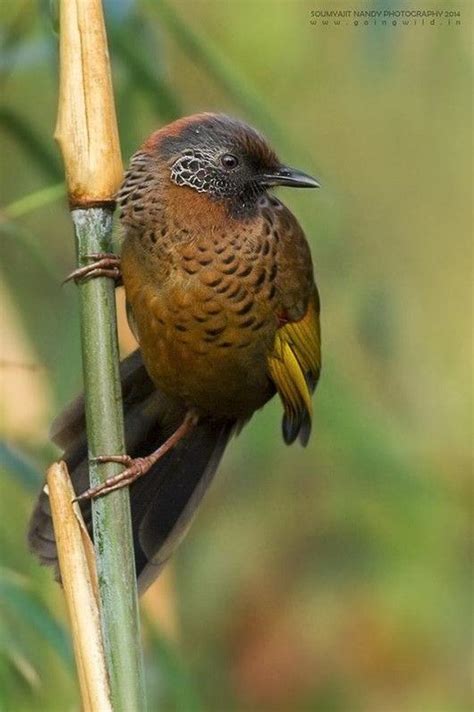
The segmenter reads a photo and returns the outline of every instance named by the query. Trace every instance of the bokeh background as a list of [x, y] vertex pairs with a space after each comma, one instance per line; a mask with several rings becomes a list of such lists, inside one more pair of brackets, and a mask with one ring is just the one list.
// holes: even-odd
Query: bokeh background
[[[472, 204], [471, 3], [430, 2], [432, 9], [461, 11], [460, 24], [442, 19], [434, 25], [310, 25], [313, 3], [299, 0], [167, 0], [110, 0], [105, 3], [124, 161], [151, 131], [178, 116], [201, 110], [217, 110], [240, 116], [265, 132], [284, 160], [318, 176], [324, 188], [317, 192], [279, 192], [302, 222], [311, 244], [322, 301], [324, 368], [316, 399], [314, 436], [306, 450], [284, 447], [280, 435], [281, 407], [276, 401], [259, 414], [229, 448], [219, 475], [192, 530], [166, 573], [144, 598], [143, 617], [150, 709], [191, 711], [459, 712], [471, 709], [468, 672], [472, 661], [471, 624], [470, 512], [472, 460], [471, 436]], [[2, 1], [1, 12], [0, 114], [2, 206], [0, 215], [1, 281], [2, 492], [0, 499], [0, 709], [10, 711], [79, 709], [72, 657], [61, 592], [27, 552], [24, 529], [46, 465], [58, 454], [48, 442], [48, 424], [61, 407], [82, 388], [76, 288], [59, 284], [75, 263], [72, 233], [62, 186], [62, 167], [53, 139], [57, 93], [57, 27], [53, 2]], [[119, 294], [123, 353], [133, 348]], [[366, 8], [395, 8], [389, 3], [376, 2]], [[416, 3], [397, 2], [396, 8], [415, 9]], [[327, 1], [325, 9], [346, 8]]]

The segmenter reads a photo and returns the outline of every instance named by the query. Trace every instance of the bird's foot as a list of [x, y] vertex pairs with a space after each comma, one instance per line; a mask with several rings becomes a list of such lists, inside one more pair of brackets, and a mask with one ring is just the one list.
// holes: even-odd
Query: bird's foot
[[182, 423], [177, 429], [157, 450], [153, 451], [149, 456], [133, 458], [127, 455], [121, 455], [99, 456], [91, 458], [91, 462], [100, 463], [112, 462], [126, 465], [126, 469], [120, 473], [108, 478], [102, 483], [96, 486], [91, 487], [81, 494], [75, 497], [73, 501], [79, 502], [86, 500], [94, 499], [126, 486], [130, 485], [138, 478], [146, 474], [161, 457], [172, 448], [188, 433], [193, 429], [197, 422], [198, 418], [194, 412], [189, 411], [186, 415]]
[[122, 279], [120, 257], [112, 253], [95, 253], [86, 255], [85, 258], [92, 260], [91, 264], [79, 268], [70, 273], [63, 282], [63, 284], [73, 280], [77, 283], [93, 278], [102, 277], [108, 277], [114, 279], [119, 287], [121, 283]]
[[155, 461], [151, 460], [151, 456], [140, 458], [132, 458], [127, 455], [112, 455], [110, 456], [99, 456], [90, 460], [93, 462], [99, 463], [112, 462], [126, 465], [126, 469], [114, 476], [108, 478], [102, 483], [96, 486], [91, 487], [73, 499], [77, 502], [94, 499], [131, 484], [137, 479], [147, 473]]

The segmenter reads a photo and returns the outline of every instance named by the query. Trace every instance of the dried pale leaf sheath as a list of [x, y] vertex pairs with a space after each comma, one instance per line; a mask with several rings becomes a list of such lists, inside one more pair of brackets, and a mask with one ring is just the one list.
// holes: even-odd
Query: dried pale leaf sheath
[[100, 0], [60, 0], [60, 85], [58, 115], [55, 136], [60, 146], [65, 165], [67, 186], [71, 204], [79, 207], [112, 199], [121, 181], [123, 172], [115, 111], [102, 5]]
[[79, 507], [71, 504], [74, 493], [65, 462], [52, 464], [47, 473], [47, 480], [62, 579], [70, 622], [82, 699], [85, 712], [112, 712], [103, 647], [97, 597], [97, 585], [93, 547], [81, 517]]

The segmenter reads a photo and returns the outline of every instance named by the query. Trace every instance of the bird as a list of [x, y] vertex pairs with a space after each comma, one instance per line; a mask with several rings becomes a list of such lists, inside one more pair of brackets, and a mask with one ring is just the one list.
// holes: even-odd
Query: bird
[[[283, 164], [262, 134], [239, 119], [216, 113], [201, 113], [179, 119], [151, 134], [132, 158], [116, 197], [122, 233], [120, 255], [95, 255], [92, 263], [71, 274], [76, 281], [107, 274], [125, 287], [128, 321], [140, 347], [120, 363], [127, 456], [106, 453], [97, 460], [122, 462], [126, 469], [97, 487], [89, 488], [83, 395], [78, 398], [52, 423], [51, 438], [62, 449], [86, 524], [91, 532], [91, 499], [129, 484], [136, 573], [141, 593], [156, 578], [187, 531], [197, 509], [214, 476], [228, 442], [248, 423], [253, 415], [278, 393], [283, 406], [282, 431], [284, 442], [307, 444], [311, 432], [312, 399], [321, 371], [320, 303], [309, 246], [296, 217], [272, 192], [277, 187], [317, 188], [320, 183], [309, 175]], [[47, 492], [41, 490], [29, 524], [29, 545], [42, 563], [54, 566], [59, 577], [56, 546]]]

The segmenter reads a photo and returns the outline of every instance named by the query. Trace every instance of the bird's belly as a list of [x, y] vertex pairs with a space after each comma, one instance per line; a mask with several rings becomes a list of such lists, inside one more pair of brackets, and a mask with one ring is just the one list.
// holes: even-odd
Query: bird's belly
[[146, 368], [158, 388], [203, 413], [221, 417], [245, 418], [265, 404], [275, 391], [267, 374], [267, 358], [272, 348], [276, 327], [274, 318], [265, 305], [256, 303], [250, 293], [231, 306], [222, 297], [211, 290], [195, 289], [181, 285], [159, 291], [155, 286], [143, 286], [134, 293], [132, 304], [133, 316]]

